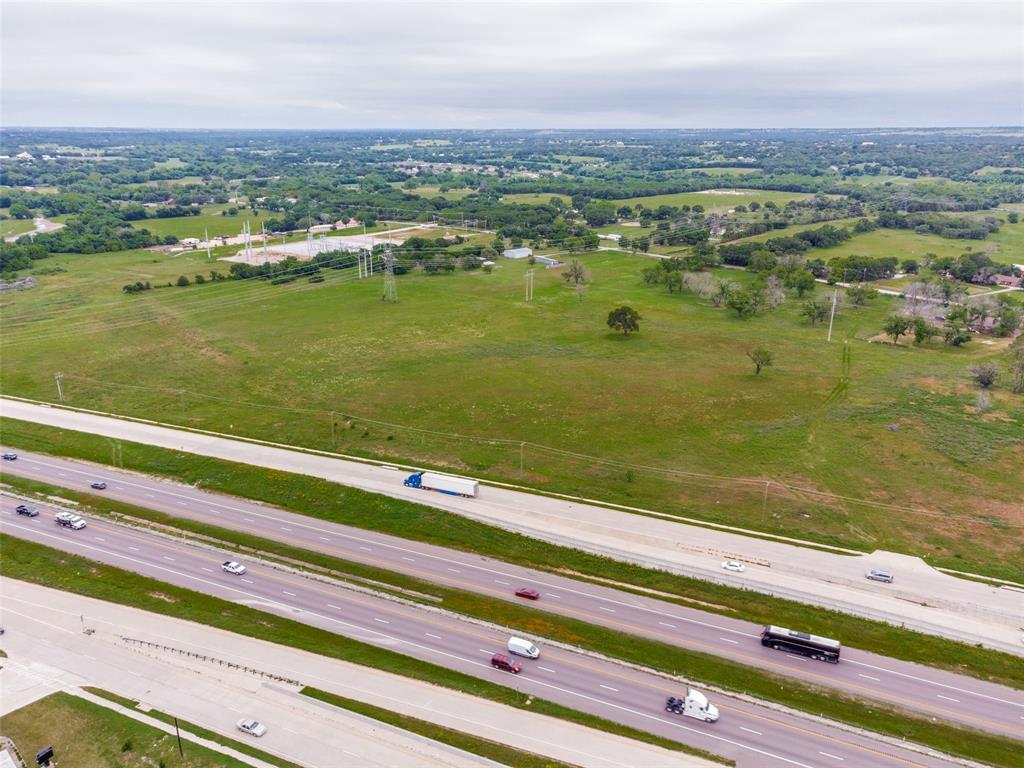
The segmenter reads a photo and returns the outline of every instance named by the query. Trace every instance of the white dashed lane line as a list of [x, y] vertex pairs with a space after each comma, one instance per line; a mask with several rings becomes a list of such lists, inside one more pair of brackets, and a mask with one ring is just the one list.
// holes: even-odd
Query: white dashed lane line
[[618, 689], [612, 687], [604, 684], [600, 684], [600, 687], [614, 692], [619, 692]]
[[868, 679], [876, 682], [880, 682], [879, 678], [859, 673], [858, 676], [862, 678]]
[[955, 698], [949, 697], [941, 694], [937, 694], [937, 697], [945, 700], [957, 703], [960, 703], [960, 700]]
[[819, 754], [832, 759], [843, 762], [844, 758], [825, 752], [819, 750]]
[[676, 625], [664, 622], [659, 622], [658, 621], [659, 625], [664, 626], [670, 628], [676, 628]]
[[442, 640], [442, 637], [431, 633], [425, 633], [425, 635], [434, 639]]
[[764, 735], [762, 733], [755, 730], [740, 726], [740, 730], [759, 736], [760, 736]]

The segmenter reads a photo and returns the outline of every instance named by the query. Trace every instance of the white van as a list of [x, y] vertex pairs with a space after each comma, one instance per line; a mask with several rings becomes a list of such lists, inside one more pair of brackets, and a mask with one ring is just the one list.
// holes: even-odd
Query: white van
[[514, 654], [533, 659], [539, 658], [540, 653], [539, 649], [534, 644], [527, 640], [521, 638], [513, 637], [509, 639], [507, 646], [509, 652]]

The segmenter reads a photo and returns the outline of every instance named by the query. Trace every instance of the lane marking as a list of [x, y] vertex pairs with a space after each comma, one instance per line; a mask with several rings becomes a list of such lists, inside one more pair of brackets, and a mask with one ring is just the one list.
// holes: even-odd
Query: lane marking
[[598, 606], [599, 609], [604, 611], [607, 612], [614, 613], [617, 612], [613, 609], [603, 606]]
[[175, 558], [168, 556], [164, 555], [166, 556], [163, 556], [163, 559], [174, 562], [175, 560]]
[[542, 666], [538, 665], [538, 669], [554, 674], [555, 674], [555, 670]]
[[186, 501], [180, 501], [180, 500], [176, 502], [180, 505], [185, 506], [187, 506], [188, 505]]
[[280, 526], [280, 529], [287, 532], [291, 532], [292, 530], [291, 528], [284, 526]]
[[335, 609], [337, 610], [341, 610], [343, 609], [339, 606], [332, 604], [327, 604], [329, 608]]
[[504, 581], [495, 579], [494, 582], [506, 586], [510, 586], [512, 585], [508, 582]]
[[289, 596], [296, 596], [296, 594], [285, 590], [282, 590], [282, 593]]
[[318, 538], [323, 541], [325, 541], [329, 542], [331, 540], [327, 537], [319, 536]]
[[244, 518], [242, 519], [246, 522], [253, 522], [255, 521], [251, 518]]
[[937, 694], [937, 697], [943, 699], [953, 702], [958, 703], [960, 703], [960, 700], [955, 698], [949, 697], [941, 694]]
[[380, 618], [374, 617], [374, 621], [385, 624], [390, 624], [390, 622], [386, 620]]
[[738, 644], [738, 641], [729, 638], [719, 637], [720, 640], [730, 643], [734, 644]]
[[215, 571], [211, 568], [207, 567], [202, 567], [202, 570], [213, 573]]
[[806, 662], [811, 660], [807, 657], [800, 656], [789, 654], [784, 654], [789, 658]]
[[664, 622], [659, 622], [658, 621], [659, 625], [675, 629], [676, 625]]
[[442, 637], [431, 633], [425, 633], [425, 635], [434, 639], [442, 640]]
[[[549, 593], [547, 597], [555, 599], [561, 599], [560, 595]], [[584, 593], [584, 596], [589, 596]]]
[[875, 677], [859, 673], [858, 672], [858, 676], [862, 678], [868, 679], [876, 682], [880, 682], [880, 678]]
[[615, 688], [604, 684], [600, 684], [600, 687], [614, 692], [620, 692]]
[[368, 552], [373, 550], [369, 547], [361, 546], [358, 548], [361, 550], [368, 551]]
[[[721, 736], [672, 720], [589, 695], [577, 690], [568, 689], [533, 678], [527, 678], [526, 682], [599, 704], [680, 730], [703, 736], [712, 740], [728, 744], [755, 754], [762, 755], [799, 768], [814, 768], [807, 764], [740, 741]], [[221, 589], [237, 592], [248, 597], [262, 597], [256, 594], [194, 576], [185, 572], [175, 571], [115, 552], [104, 550], [82, 542], [77, 542], [82, 548], [100, 551], [111, 556], [159, 569]], [[398, 642], [429, 653], [466, 662], [481, 667], [486, 667], [490, 665], [454, 654], [375, 631], [369, 630], [384, 639]], [[312, 616], [360, 631], [366, 631], [365, 627], [341, 620], [307, 611], [307, 615]], [[67, 540], [57, 535], [39, 531], [40, 536], [66, 544]], [[33, 533], [32, 529], [17, 525], [10, 526]], [[284, 608], [293, 608], [286, 604], [272, 603]], [[480, 649], [484, 653], [491, 652]]]
[[492, 654], [492, 651], [484, 649], [477, 649], [481, 652], [489, 655]]
[[152, 494], [146, 493], [148, 494], [145, 494], [147, 498], [154, 498], [156, 497]]
[[461, 573], [461, 571], [457, 569], [452, 568], [448, 568], [446, 569], [450, 572], [457, 573]]
[[415, 559], [413, 558], [403, 556], [402, 559], [411, 562], [415, 562]]
[[241, 581], [247, 583], [251, 584], [255, 583], [253, 581], [249, 579], [241, 578]]
[[93, 536], [94, 540], [98, 541], [105, 542], [105, 539], [101, 537], [97, 536]]
[[115, 486], [116, 491], [117, 490], [122, 490], [120, 491], [126, 490], [121, 486]]
[[758, 736], [763, 736], [763, 733], [752, 729], [747, 728], [743, 726], [740, 726], [740, 730], [754, 734]]
[[140, 548], [138, 547], [132, 546], [128, 546], [128, 549], [135, 551], [140, 551]]
[[827, 752], [819, 751], [819, 754], [834, 759], [838, 761], [842, 761], [845, 759]]

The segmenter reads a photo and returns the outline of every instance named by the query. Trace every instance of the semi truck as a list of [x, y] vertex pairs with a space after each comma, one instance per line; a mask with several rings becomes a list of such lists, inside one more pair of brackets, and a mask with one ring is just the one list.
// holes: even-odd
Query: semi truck
[[719, 717], [719, 711], [717, 707], [709, 702], [706, 696], [702, 693], [693, 689], [687, 689], [687, 694], [683, 699], [671, 696], [666, 700], [665, 711], [676, 714], [695, 718], [710, 723], [717, 721]]
[[447, 494], [471, 498], [476, 497], [478, 490], [478, 482], [470, 479], [449, 476], [428, 472], [419, 472], [409, 475], [404, 482], [404, 486], [436, 491]]

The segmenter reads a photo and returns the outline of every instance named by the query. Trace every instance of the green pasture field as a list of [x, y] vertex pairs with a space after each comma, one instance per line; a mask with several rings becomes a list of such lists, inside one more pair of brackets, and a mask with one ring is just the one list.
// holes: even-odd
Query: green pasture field
[[[835, 247], [824, 249], [811, 249], [804, 254], [809, 258], [821, 258], [827, 261], [832, 258], [854, 254], [872, 257], [884, 257], [891, 256], [901, 259], [916, 259], [921, 263], [927, 253], [940, 257], [950, 256], [955, 258], [970, 250], [984, 252], [995, 261], [1008, 263], [1024, 261], [1024, 222], [1016, 225], [1003, 224], [998, 233], [990, 234], [985, 240], [965, 240], [944, 238], [937, 235], [916, 233], [910, 230], [880, 229], [865, 233], [856, 234], [849, 240]], [[762, 242], [772, 238], [790, 236], [798, 232], [821, 227], [824, 223], [798, 225], [731, 242]], [[851, 226], [857, 219], [845, 219], [827, 223], [837, 226]]]
[[146, 229], [155, 235], [162, 237], [173, 235], [181, 239], [189, 237], [204, 238], [204, 230], [208, 230], [210, 237], [227, 236], [236, 236], [240, 234], [245, 221], [248, 219], [255, 237], [260, 229], [260, 223], [275, 216], [267, 211], [260, 211], [258, 217], [251, 209], [241, 209], [236, 216], [223, 215], [223, 211], [230, 206], [222, 205], [203, 206], [201, 215], [142, 220], [130, 222], [137, 229]]
[[764, 203], [771, 201], [782, 207], [789, 201], [809, 198], [814, 196], [807, 193], [771, 191], [751, 189], [721, 190], [736, 194], [716, 194], [710, 191], [668, 194], [613, 200], [616, 206], [642, 204], [649, 209], [655, 209], [662, 205], [676, 206], [689, 205], [702, 205], [706, 212], [723, 212], [742, 204], [747, 205], [752, 202]]
[[24, 756], [30, 759], [41, 745], [52, 745], [59, 763], [80, 768], [134, 768], [144, 766], [174, 766], [178, 768], [245, 768], [246, 763], [194, 743], [184, 741], [184, 758], [180, 757], [175, 737], [149, 725], [87, 700], [62, 692], [57, 692], [3, 716], [3, 734], [15, 741]]
[[[524, 263], [500, 259], [494, 272], [399, 275], [397, 305], [381, 303], [382, 279], [356, 280], [352, 270], [326, 270], [324, 283], [225, 282], [123, 295], [120, 286], [136, 280], [167, 281], [211, 269], [201, 251], [171, 255], [135, 252], [54, 258], [68, 272], [44, 278], [37, 288], [1, 298], [5, 324], [3, 393], [49, 400], [54, 398], [53, 371], [64, 372], [64, 391], [71, 404], [320, 448], [388, 457], [866, 550], [881, 548], [927, 556], [937, 564], [1020, 579], [1019, 476], [1024, 399], [997, 385], [989, 411], [980, 418], [966, 367], [999, 354], [980, 344], [905, 349], [871, 343], [896, 302], [883, 296], [864, 309], [841, 309], [830, 345], [823, 327], [806, 324], [793, 297], [780, 310], [745, 321], [702, 300], [643, 285], [638, 275], [649, 260], [611, 251], [582, 256], [592, 280], [579, 298], [555, 270], [535, 270], [535, 300], [523, 303]], [[609, 309], [628, 303], [642, 314], [641, 332], [624, 339], [604, 326]], [[808, 489], [922, 509], [897, 513], [840, 500], [818, 501]], [[756, 378], [746, 353], [759, 345], [775, 352], [776, 364]], [[666, 473], [667, 469], [743, 479], [729, 482]], [[719, 270], [728, 280], [752, 280], [745, 271]]]
[[164, 161], [157, 162], [154, 164], [154, 168], [164, 170], [174, 170], [183, 168], [187, 165], [179, 158], [175, 157], [174, 158], [170, 158]]
[[429, 198], [440, 197], [451, 201], [460, 200], [469, 195], [474, 194], [476, 190], [469, 188], [458, 188], [452, 189], [446, 192], [441, 192], [439, 186], [422, 186], [411, 190], [402, 188], [402, 191], [422, 197]]
[[[17, 219], [5, 218], [0, 220], [0, 237], [4, 238], [13, 236], [20, 235], [34, 231], [35, 227], [34, 223], [32, 219]], [[7, 217], [9, 209], [2, 209], [0, 211]]]
[[561, 199], [563, 203], [567, 204], [571, 203], [571, 197], [567, 195], [554, 193], [518, 193], [503, 195], [503, 202], [511, 204], [529, 204], [534, 205], [547, 204], [553, 197]]
[[692, 168], [688, 171], [699, 171], [711, 174], [733, 174], [748, 175], [762, 172], [761, 168], [743, 166], [735, 167], [729, 167], [723, 166], [719, 167], [705, 166], [707, 167]]

